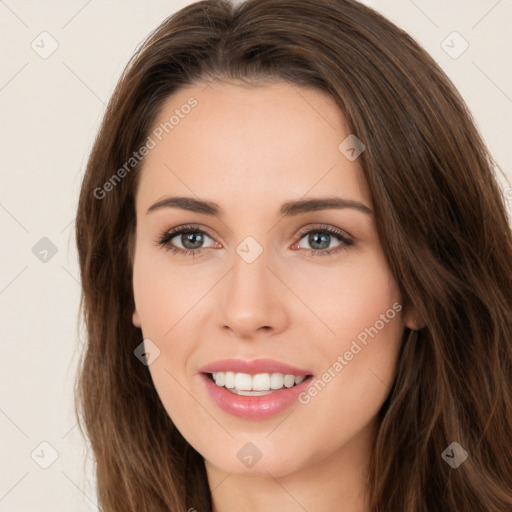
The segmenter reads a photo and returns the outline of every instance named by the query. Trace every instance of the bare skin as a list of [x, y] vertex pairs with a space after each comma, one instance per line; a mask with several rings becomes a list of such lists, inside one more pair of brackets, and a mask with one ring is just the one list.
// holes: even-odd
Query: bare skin
[[[136, 198], [137, 224], [133, 284], [136, 307], [132, 321], [161, 351], [149, 368], [157, 391], [171, 419], [190, 444], [205, 458], [215, 512], [238, 510], [296, 512], [307, 510], [365, 511], [364, 478], [377, 427], [376, 416], [391, 388], [404, 327], [416, 328], [414, 311], [401, 310], [401, 296], [382, 250], [373, 213], [350, 207], [304, 212], [290, 217], [278, 214], [282, 203], [291, 200], [332, 197], [349, 199], [372, 209], [372, 201], [358, 160], [350, 161], [337, 147], [349, 135], [343, 116], [332, 99], [319, 91], [278, 83], [255, 88], [239, 84], [215, 83], [180, 90], [167, 101], [155, 124], [156, 128], [192, 97], [198, 102], [146, 156]], [[253, 359], [266, 357], [310, 370], [318, 380], [331, 368], [331, 379], [320, 392], [270, 418], [257, 420], [236, 417], [219, 409], [206, 392], [199, 370], [203, 365], [225, 358]], [[203, 235], [200, 255], [173, 254], [157, 242], [169, 229], [192, 223]], [[221, 217], [174, 208], [162, 208], [146, 213], [153, 204], [169, 196], [184, 196], [217, 202], [224, 212]], [[247, 263], [235, 249], [250, 235], [263, 250], [253, 262]], [[249, 442], [263, 454], [257, 463], [248, 468], [236, 454]], [[365, 329], [383, 324], [351, 358], [344, 356]], [[319, 229], [321, 225], [339, 229], [353, 241], [351, 245]], [[184, 236], [176, 235], [168, 245], [193, 251]], [[312, 245], [309, 231], [324, 233], [324, 245]], [[345, 362], [340, 371], [332, 370], [340, 355]]]

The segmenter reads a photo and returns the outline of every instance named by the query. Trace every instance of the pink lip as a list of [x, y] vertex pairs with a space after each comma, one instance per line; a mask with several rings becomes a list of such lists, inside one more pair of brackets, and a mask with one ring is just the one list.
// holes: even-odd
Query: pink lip
[[[238, 359], [228, 359], [208, 364], [200, 369], [202, 379], [209, 395], [221, 410], [228, 413], [241, 418], [254, 420], [267, 418], [283, 411], [297, 401], [299, 395], [309, 386], [312, 379], [312, 371], [303, 370], [271, 359], [258, 359], [249, 361]], [[283, 388], [262, 396], [248, 396], [238, 395], [228, 391], [225, 387], [216, 385], [207, 374], [213, 373], [218, 371], [231, 371], [251, 374], [264, 373], [280, 373], [301, 376], [311, 375], [298, 384], [290, 388]]]
[[265, 358], [249, 360], [245, 360], [232, 358], [233, 359], [226, 359], [214, 362], [199, 369], [200, 373], [211, 373], [221, 371], [230, 371], [254, 375], [260, 373], [276, 373], [291, 374], [296, 376], [311, 375], [312, 371], [300, 369], [275, 360]]
[[245, 396], [235, 394], [220, 386], [213, 382], [207, 374], [200, 374], [206, 388], [210, 396], [220, 409], [228, 413], [241, 418], [255, 420], [264, 419], [282, 412], [298, 400], [298, 397], [310, 384], [312, 377], [308, 377], [301, 383], [290, 388], [284, 388], [275, 391], [267, 395], [259, 396]]

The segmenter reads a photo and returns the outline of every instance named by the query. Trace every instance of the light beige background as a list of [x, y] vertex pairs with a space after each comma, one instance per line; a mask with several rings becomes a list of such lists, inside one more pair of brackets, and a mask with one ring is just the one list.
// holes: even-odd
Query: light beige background
[[[40, 1], [0, 0], [0, 149], [1, 153], [0, 224], [2, 231], [0, 278], [0, 323], [2, 336], [0, 414], [1, 463], [0, 468], [0, 512], [48, 512], [97, 510], [90, 462], [83, 472], [84, 448], [73, 414], [73, 388], [78, 352], [84, 337], [77, 329], [77, 311], [80, 287], [73, 233], [79, 186], [89, 152], [107, 102], [122, 69], [141, 41], [166, 17], [191, 1]], [[512, 0], [378, 0], [366, 2], [410, 33], [436, 60], [459, 89], [473, 113], [481, 133], [504, 171], [511, 171], [512, 74], [510, 69]], [[49, 238], [57, 251], [43, 263], [32, 251], [43, 236]], [[464, 41], [449, 34], [456, 30], [470, 46], [456, 59], [443, 49], [443, 40], [457, 53]], [[52, 38], [59, 46], [47, 59], [39, 54], [51, 50]], [[51, 36], [40, 36], [46, 30]]]

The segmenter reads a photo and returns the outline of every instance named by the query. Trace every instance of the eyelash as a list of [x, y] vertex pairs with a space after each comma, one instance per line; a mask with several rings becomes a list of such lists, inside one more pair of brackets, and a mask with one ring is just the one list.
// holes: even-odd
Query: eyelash
[[[179, 235], [185, 232], [201, 233], [206, 235], [211, 238], [208, 233], [200, 229], [198, 225], [191, 224], [178, 227], [165, 232], [155, 242], [162, 248], [175, 254], [180, 254], [184, 256], [190, 256], [197, 257], [203, 254], [208, 248], [201, 248], [193, 250], [176, 247], [170, 244], [170, 240]], [[344, 250], [353, 245], [354, 241], [347, 234], [342, 231], [327, 225], [321, 225], [312, 229], [302, 231], [296, 236], [299, 236], [299, 243], [305, 235], [312, 233], [326, 233], [335, 237], [342, 243], [337, 247], [330, 249], [317, 250], [311, 249], [299, 249], [307, 252], [313, 256], [327, 256], [335, 254]]]

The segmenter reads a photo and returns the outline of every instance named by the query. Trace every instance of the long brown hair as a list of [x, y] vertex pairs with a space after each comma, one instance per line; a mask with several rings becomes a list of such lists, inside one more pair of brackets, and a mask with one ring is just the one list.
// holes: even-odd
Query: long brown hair
[[[461, 96], [440, 68], [410, 36], [375, 11], [353, 0], [250, 0], [236, 6], [225, 0], [206, 0], [192, 4], [166, 19], [149, 37], [127, 65], [114, 92], [90, 156], [79, 199], [76, 230], [82, 285], [81, 309], [88, 334], [76, 382], [77, 417], [82, 418], [95, 457], [98, 501], [103, 512], [212, 511], [212, 502], [202, 456], [190, 446], [170, 420], [157, 395], [147, 367], [134, 356], [134, 350], [142, 341], [141, 331], [132, 325], [133, 302], [131, 255], [135, 225], [134, 199], [141, 163], [125, 166], [144, 143], [163, 102], [181, 87], [214, 80], [281, 81], [325, 91], [338, 103], [351, 131], [367, 146], [359, 159], [372, 195], [379, 235], [390, 266], [406, 304], [415, 306], [426, 326], [418, 331], [405, 331], [394, 385], [382, 409], [367, 484], [371, 512], [470, 511], [503, 512], [512, 510], [512, 238], [504, 200], [494, 176], [499, 167], [489, 153]], [[453, 441], [468, 451], [468, 458], [454, 470], [441, 455]]]

